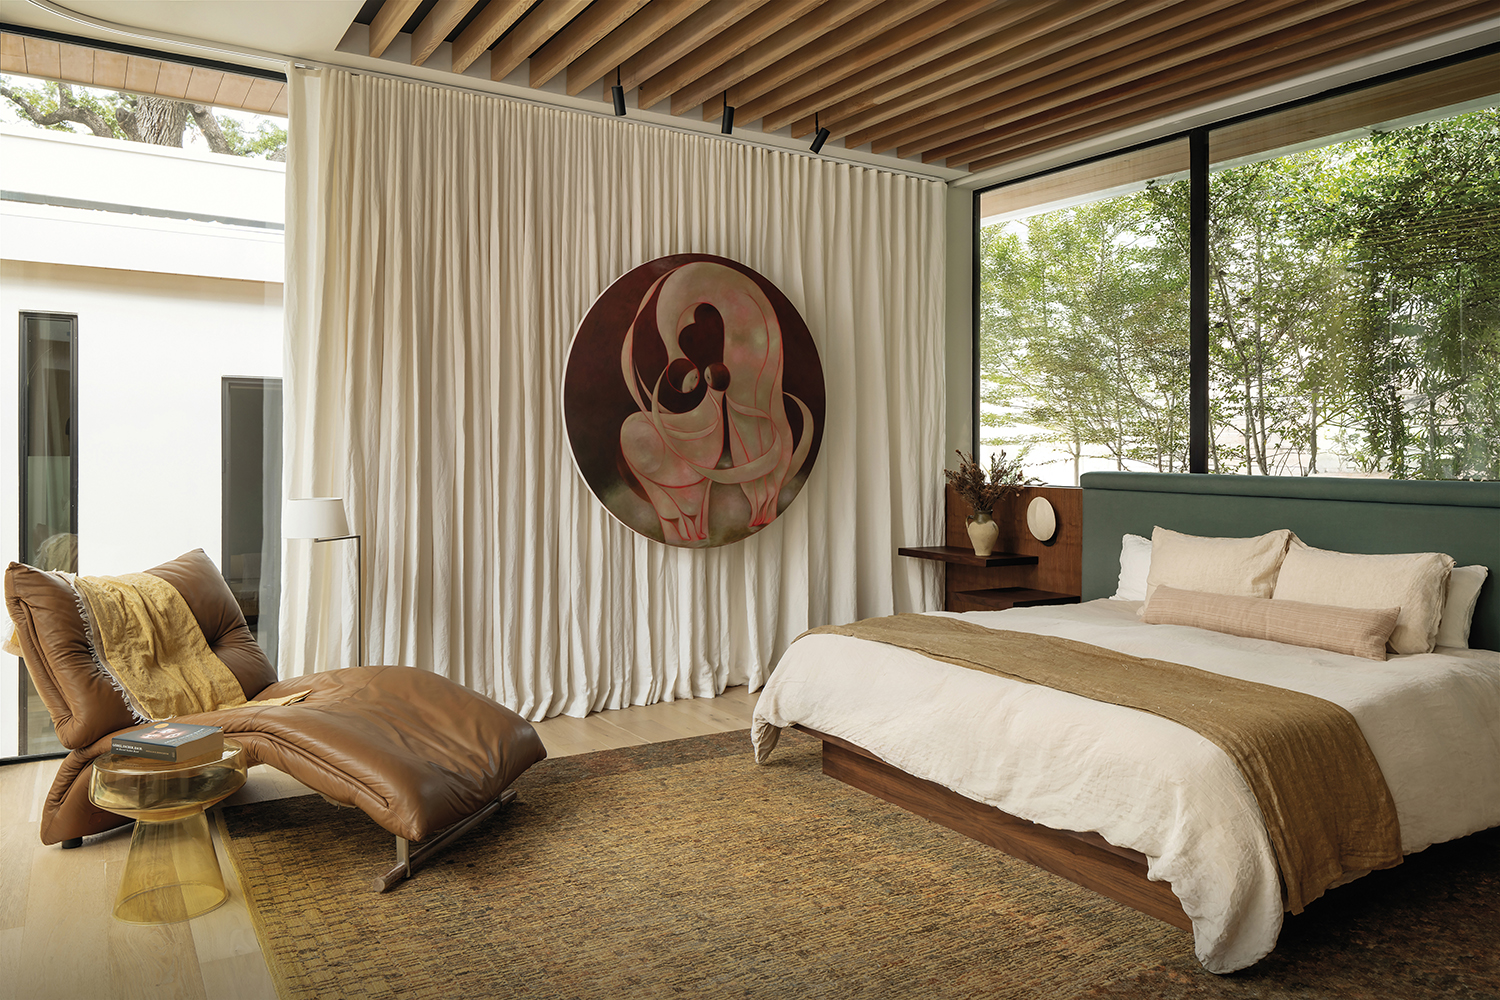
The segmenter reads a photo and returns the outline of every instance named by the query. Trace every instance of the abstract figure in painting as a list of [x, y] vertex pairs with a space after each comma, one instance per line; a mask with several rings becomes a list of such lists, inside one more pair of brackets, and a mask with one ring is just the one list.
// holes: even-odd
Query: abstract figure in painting
[[[748, 536], [772, 522], [796, 494], [810, 470], [821, 436], [824, 401], [822, 375], [816, 349], [798, 313], [773, 284], [742, 264], [706, 255], [682, 255], [654, 261], [628, 273], [603, 294], [580, 326], [569, 357], [564, 400], [569, 437], [581, 473], [610, 512], [631, 528], [672, 545], [702, 547], [723, 544]], [[612, 376], [600, 371], [612, 356]]]

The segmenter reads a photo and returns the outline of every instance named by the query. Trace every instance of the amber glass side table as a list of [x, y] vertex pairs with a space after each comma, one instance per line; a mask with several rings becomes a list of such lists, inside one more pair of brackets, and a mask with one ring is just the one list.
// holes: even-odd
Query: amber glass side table
[[129, 853], [113, 912], [118, 919], [134, 923], [166, 923], [189, 919], [214, 909], [228, 897], [209, 833], [205, 810], [241, 788], [247, 779], [243, 747], [227, 738], [222, 754], [176, 763], [110, 753], [95, 759], [88, 797], [99, 808], [137, 820]]

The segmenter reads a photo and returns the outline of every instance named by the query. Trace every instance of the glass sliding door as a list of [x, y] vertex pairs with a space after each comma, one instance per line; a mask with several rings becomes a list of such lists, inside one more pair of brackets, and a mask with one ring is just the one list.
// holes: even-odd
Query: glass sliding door
[[222, 570], [257, 641], [274, 666], [277, 658], [281, 535], [282, 384], [279, 378], [227, 377], [222, 380]]
[[[22, 561], [43, 569], [78, 572], [78, 451], [76, 446], [77, 400], [77, 316], [64, 314], [21, 313], [19, 336], [20, 467], [19, 472], [20, 553]], [[18, 709], [16, 754], [25, 755], [61, 752], [48, 715], [24, 666], [17, 671]]]

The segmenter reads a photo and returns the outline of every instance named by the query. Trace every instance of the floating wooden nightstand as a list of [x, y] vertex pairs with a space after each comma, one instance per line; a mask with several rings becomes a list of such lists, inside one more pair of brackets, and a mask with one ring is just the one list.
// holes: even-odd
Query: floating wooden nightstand
[[995, 552], [988, 556], [977, 556], [972, 549], [955, 546], [927, 546], [925, 547], [898, 547], [898, 554], [903, 556], [940, 561], [945, 563], [986, 568], [1004, 566], [1034, 565], [1039, 562], [1038, 556], [1001, 552]]
[[[945, 490], [944, 541], [957, 544], [899, 547], [899, 555], [939, 562], [945, 565], [943, 585], [945, 610], [963, 612], [1079, 602], [1081, 590], [1081, 536], [1082, 512], [1081, 489], [1061, 487], [1027, 487], [1019, 496], [996, 506], [994, 516], [1001, 529], [996, 551], [987, 557], [975, 556], [966, 529], [967, 506], [948, 485]], [[1051, 537], [1043, 541], [1027, 528], [1025, 514], [1037, 497], [1046, 499], [1056, 518]]]
[[959, 591], [948, 595], [947, 610], [957, 612], [1006, 610], [1015, 607], [1028, 607], [1079, 603], [1081, 596], [1017, 587], [1005, 587], [971, 591]]

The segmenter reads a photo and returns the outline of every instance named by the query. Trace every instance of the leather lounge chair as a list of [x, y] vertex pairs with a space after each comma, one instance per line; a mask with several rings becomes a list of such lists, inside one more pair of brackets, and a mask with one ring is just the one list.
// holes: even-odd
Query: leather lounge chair
[[[184, 598], [214, 653], [236, 677], [247, 699], [270, 699], [308, 691], [304, 700], [284, 706], [251, 704], [179, 717], [179, 721], [217, 726], [244, 746], [248, 764], [263, 763], [291, 775], [337, 804], [358, 807], [397, 839], [397, 866], [374, 882], [378, 892], [391, 887], [437, 851], [514, 797], [508, 785], [547, 754], [534, 728], [520, 716], [488, 698], [437, 675], [410, 667], [364, 666], [334, 670], [281, 681], [252, 636], [226, 582], [201, 549], [147, 571], [173, 585]], [[93, 759], [109, 751], [112, 734], [138, 725], [121, 696], [95, 665], [73, 591], [61, 578], [14, 561], [5, 574], [5, 599], [28, 670], [51, 715], [59, 739], [69, 751], [46, 798], [40, 828], [42, 843], [77, 847], [83, 837], [126, 824], [129, 819], [94, 807], [87, 795]]]

